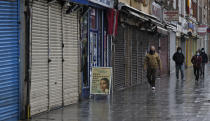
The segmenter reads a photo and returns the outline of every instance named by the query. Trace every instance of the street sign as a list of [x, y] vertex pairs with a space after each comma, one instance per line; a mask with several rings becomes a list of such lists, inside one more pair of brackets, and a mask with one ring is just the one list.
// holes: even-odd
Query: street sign
[[179, 21], [179, 12], [176, 10], [164, 10], [163, 17], [165, 21], [170, 21], [168, 22], [175, 21]]

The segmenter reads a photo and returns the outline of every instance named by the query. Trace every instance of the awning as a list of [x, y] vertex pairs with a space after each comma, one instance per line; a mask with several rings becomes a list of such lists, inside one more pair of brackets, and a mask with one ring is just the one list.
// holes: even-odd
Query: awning
[[90, 2], [87, 0], [69, 0], [69, 2], [71, 2], [83, 5], [89, 6], [92, 7], [90, 6], [100, 8], [105, 8], [103, 6]]
[[147, 17], [147, 19], [151, 19], [158, 20], [157, 17], [154, 16], [146, 13], [135, 8], [128, 5], [124, 3], [121, 3], [121, 1], [118, 5], [118, 10], [122, 10], [124, 8], [122, 7], [129, 9], [131, 11], [132, 11], [137, 14], [144, 15], [142, 16]]
[[121, 3], [121, 1], [118, 5], [118, 10], [124, 10], [124, 9], [128, 11], [129, 13], [130, 14], [135, 16], [143, 20], [147, 20], [145, 21], [151, 20], [151, 22], [155, 24], [157, 26], [163, 26], [161, 27], [165, 26], [158, 20], [158, 18], [152, 15], [146, 13], [135, 8], [128, 5], [124, 3]]
[[91, 3], [87, 0], [69, 0], [69, 2], [72, 2], [85, 5], [90, 5]]
[[148, 21], [148, 19], [143, 16], [138, 14], [134, 12], [129, 10], [129, 12], [130, 14], [139, 18], [143, 20]]

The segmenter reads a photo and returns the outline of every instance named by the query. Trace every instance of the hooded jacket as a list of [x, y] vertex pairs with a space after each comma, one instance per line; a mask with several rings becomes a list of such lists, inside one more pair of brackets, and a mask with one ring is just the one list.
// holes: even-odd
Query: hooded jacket
[[180, 54], [178, 51], [180, 49], [177, 49], [177, 52], [173, 55], [173, 60], [175, 61], [176, 65], [182, 65], [184, 62], [185, 58], [182, 52]]
[[160, 58], [158, 54], [159, 53], [154, 52], [156, 53], [152, 54], [148, 53], [145, 58], [144, 63], [144, 68], [155, 69], [159, 69], [157, 68], [161, 69], [161, 63]]

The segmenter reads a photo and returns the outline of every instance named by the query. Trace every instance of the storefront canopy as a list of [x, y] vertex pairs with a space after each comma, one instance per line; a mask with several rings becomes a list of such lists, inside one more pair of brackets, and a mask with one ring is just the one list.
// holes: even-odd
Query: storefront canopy
[[90, 5], [91, 3], [87, 0], [69, 0], [69, 2], [73, 2], [85, 5]]
[[69, 0], [69, 2], [71, 2], [83, 5], [95, 7], [103, 9], [104, 7], [100, 5], [93, 3], [87, 0]]
[[144, 21], [150, 21], [155, 25], [157, 26], [157, 32], [164, 34], [168, 34], [168, 31], [156, 16], [151, 15], [139, 10], [128, 5], [120, 2], [118, 5], [118, 10], [122, 11], [125, 10], [130, 14], [137, 17], [138, 18]]

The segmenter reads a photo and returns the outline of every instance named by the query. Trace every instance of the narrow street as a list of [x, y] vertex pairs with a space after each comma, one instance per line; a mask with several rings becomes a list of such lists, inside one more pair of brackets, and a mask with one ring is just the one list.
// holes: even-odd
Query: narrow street
[[107, 99], [100, 98], [92, 99], [88, 101], [84, 101], [78, 104], [73, 105], [60, 109], [52, 111], [49, 113], [44, 113], [40, 115], [34, 116], [31, 121], [209, 121], [210, 117], [210, 65], [208, 65], [206, 72], [206, 77], [198, 82], [195, 82], [193, 73], [192, 72], [192, 68], [187, 69], [185, 73], [186, 77], [186, 81], [177, 81], [175, 78], [175, 74], [171, 74], [170, 78], [166, 77], [157, 80], [157, 88], [155, 92], [151, 91], [150, 87], [145, 84], [138, 86], [125, 90], [117, 92], [111, 97]]

